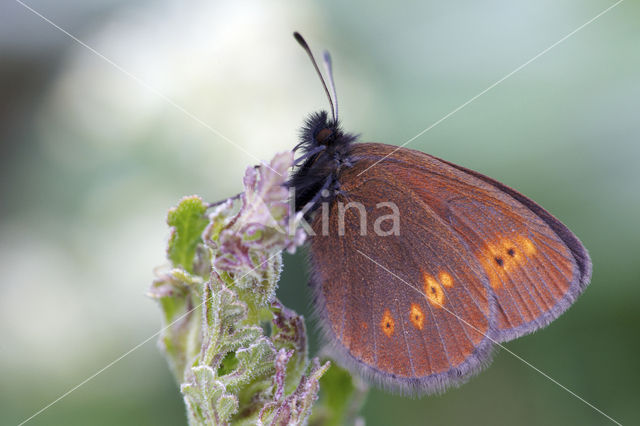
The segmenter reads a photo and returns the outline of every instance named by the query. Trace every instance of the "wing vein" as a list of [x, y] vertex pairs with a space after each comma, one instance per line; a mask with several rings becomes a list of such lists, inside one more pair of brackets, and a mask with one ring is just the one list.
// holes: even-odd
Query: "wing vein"
[[[413, 377], [416, 377], [416, 374], [411, 352], [407, 338], [407, 334], [405, 326], [405, 317], [400, 309], [399, 301], [397, 297], [395, 299], [396, 307], [402, 327], [403, 341], [404, 339], [406, 350], [407, 348], [407, 354], [409, 361]], [[397, 291], [396, 294], [397, 296]]]

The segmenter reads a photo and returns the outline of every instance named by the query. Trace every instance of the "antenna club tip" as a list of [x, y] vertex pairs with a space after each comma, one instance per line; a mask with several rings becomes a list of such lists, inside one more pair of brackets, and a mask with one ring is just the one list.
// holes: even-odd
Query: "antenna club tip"
[[305, 40], [299, 32], [295, 31], [293, 34], [293, 35], [295, 39], [303, 48], [308, 49], [309, 47], [306, 41]]

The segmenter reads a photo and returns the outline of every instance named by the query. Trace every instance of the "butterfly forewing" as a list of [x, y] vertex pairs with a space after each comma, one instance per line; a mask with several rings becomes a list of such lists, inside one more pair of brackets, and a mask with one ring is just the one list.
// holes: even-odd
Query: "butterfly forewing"
[[440, 218], [446, 223], [449, 231], [464, 240], [471, 254], [480, 264], [497, 299], [498, 307], [495, 335], [499, 341], [508, 340], [533, 331], [547, 324], [566, 310], [588, 283], [590, 276], [590, 263], [587, 252], [577, 238], [561, 223], [538, 205], [515, 191], [479, 174], [445, 162], [418, 151], [400, 149], [394, 152], [395, 147], [381, 144], [361, 144], [354, 147], [353, 154], [359, 164], [369, 166], [382, 159], [379, 163], [366, 172], [369, 178], [378, 175], [401, 182], [404, 191], [423, 201]]
[[[490, 330], [494, 328], [496, 306], [483, 266], [468, 250], [466, 244], [429, 205], [407, 192], [403, 185], [383, 174], [371, 173], [364, 179], [348, 179], [365, 169], [367, 163], [357, 163], [344, 173], [343, 193], [331, 202], [327, 216], [318, 212], [312, 225], [316, 234], [311, 241], [312, 281], [318, 301], [319, 314], [329, 337], [347, 362], [385, 386], [410, 392], [425, 392], [441, 390], [448, 385], [458, 383], [480, 369], [487, 359], [491, 347]], [[397, 235], [393, 233], [393, 208], [379, 205], [391, 201], [398, 209], [399, 226]]]

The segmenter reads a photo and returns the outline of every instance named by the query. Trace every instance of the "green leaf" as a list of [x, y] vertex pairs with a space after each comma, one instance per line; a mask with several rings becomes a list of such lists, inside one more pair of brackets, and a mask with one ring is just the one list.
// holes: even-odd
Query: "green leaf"
[[193, 374], [191, 381], [182, 385], [181, 388], [187, 406], [191, 408], [190, 413], [191, 418], [196, 421], [192, 424], [216, 424], [222, 422], [226, 422], [238, 409], [238, 399], [232, 395], [227, 393], [224, 384], [216, 379], [214, 371], [209, 366], [198, 366], [191, 369]]
[[240, 386], [245, 385], [254, 380], [262, 380], [274, 370], [275, 350], [272, 343], [268, 339], [261, 337], [246, 348], [242, 348], [235, 352], [238, 362], [238, 367], [235, 372], [221, 377], [220, 380], [224, 382], [229, 390], [238, 390]]
[[177, 206], [170, 210], [167, 217], [167, 223], [172, 229], [167, 253], [169, 259], [175, 266], [179, 266], [183, 268], [188, 272], [193, 273], [196, 248], [201, 239], [201, 235], [208, 223], [208, 220], [205, 214], [207, 207], [200, 197], [196, 196], [189, 196], [182, 199]]
[[365, 386], [352, 377], [349, 372], [338, 366], [334, 363], [320, 379], [320, 386], [321, 390], [319, 400], [316, 404], [310, 420], [311, 425], [337, 426], [345, 424], [354, 424], [359, 410], [365, 399], [367, 390]]

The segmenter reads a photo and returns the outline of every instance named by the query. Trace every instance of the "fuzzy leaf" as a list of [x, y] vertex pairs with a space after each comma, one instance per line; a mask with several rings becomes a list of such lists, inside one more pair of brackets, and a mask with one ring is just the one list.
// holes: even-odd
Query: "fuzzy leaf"
[[238, 408], [238, 400], [231, 394], [226, 393], [226, 388], [221, 381], [216, 380], [215, 372], [209, 366], [199, 366], [192, 368], [192, 380], [182, 385], [181, 388], [187, 406], [191, 408], [190, 412], [198, 424], [217, 424], [228, 421]]
[[230, 388], [237, 388], [242, 385], [245, 385], [254, 380], [262, 377], [271, 373], [274, 368], [275, 350], [272, 343], [267, 339], [262, 337], [247, 348], [242, 348], [236, 351], [236, 356], [239, 362], [239, 365], [236, 371], [221, 378]]
[[[293, 393], [276, 399], [272, 402], [265, 405], [258, 418], [258, 425], [298, 425], [305, 424], [311, 414], [311, 410], [318, 397], [319, 385], [319, 380], [330, 367], [329, 361], [322, 365], [319, 364], [317, 359], [313, 359], [308, 375], [302, 376], [299, 384]], [[279, 391], [275, 395], [282, 395]]]
[[306, 367], [306, 357], [307, 347], [306, 330], [303, 317], [297, 314], [293, 311], [283, 306], [279, 301], [275, 301], [272, 305], [273, 314], [272, 327], [272, 339], [276, 349], [289, 349], [291, 353], [291, 359], [287, 361], [287, 369], [286, 392], [291, 392], [297, 385]]
[[197, 245], [201, 240], [201, 235], [208, 223], [205, 214], [207, 207], [200, 197], [196, 196], [189, 196], [182, 199], [177, 206], [170, 210], [167, 217], [167, 223], [172, 229], [167, 253], [169, 259], [175, 266], [179, 266], [191, 273], [194, 271], [194, 259]]
[[186, 365], [198, 354], [201, 343], [200, 335], [197, 331], [197, 325], [200, 321], [200, 310], [189, 310], [190, 304], [199, 299], [200, 289], [202, 285], [202, 278], [192, 275], [181, 269], [174, 269], [160, 275], [153, 283], [149, 292], [149, 296], [159, 300], [164, 316], [163, 325], [160, 336], [160, 345], [168, 355], [170, 367], [175, 377], [181, 380]]

